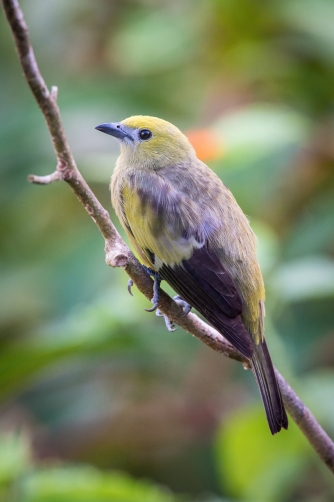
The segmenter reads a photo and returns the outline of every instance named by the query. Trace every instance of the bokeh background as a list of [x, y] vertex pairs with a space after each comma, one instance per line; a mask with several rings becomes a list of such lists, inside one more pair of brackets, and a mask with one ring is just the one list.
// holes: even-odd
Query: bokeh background
[[[288, 431], [271, 438], [254, 379], [240, 364], [221, 357], [181, 330], [168, 334], [161, 319], [142, 310], [150, 304], [134, 289], [134, 299], [127, 294], [125, 272], [108, 268], [104, 261], [103, 238], [65, 183], [44, 187], [28, 185], [27, 174], [48, 174], [55, 168], [55, 159], [44, 121], [23, 78], [3, 12], [0, 17], [0, 141], [1, 191], [0, 212], [1, 268], [0, 303], [0, 500], [18, 502], [165, 502], [188, 501], [213, 502], [329, 502], [334, 500], [334, 480], [292, 422]], [[165, 118], [186, 131], [202, 159], [214, 169], [233, 192], [259, 237], [259, 256], [267, 290], [266, 334], [274, 362], [333, 438], [334, 430], [334, 1], [330, 0], [61, 0], [21, 0], [39, 65], [48, 85], [59, 85], [58, 101], [70, 144], [83, 175], [117, 224], [109, 199], [108, 183], [118, 151], [117, 142], [93, 129], [99, 123], [121, 120], [132, 114], [149, 114]]]

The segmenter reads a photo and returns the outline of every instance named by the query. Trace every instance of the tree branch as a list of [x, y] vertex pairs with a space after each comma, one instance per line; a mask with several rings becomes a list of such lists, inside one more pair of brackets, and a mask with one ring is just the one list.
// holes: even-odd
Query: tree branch
[[[53, 144], [57, 159], [57, 167], [55, 172], [49, 175], [40, 177], [33, 175], [28, 176], [30, 182], [40, 184], [48, 184], [54, 181], [63, 180], [67, 182], [99, 229], [105, 241], [106, 263], [113, 267], [123, 267], [139, 290], [150, 300], [153, 293], [153, 282], [144, 271], [142, 267], [123, 241], [110, 219], [108, 212], [104, 209], [83, 178], [78, 170], [68, 144], [62, 123], [58, 106], [56, 102], [57, 94], [57, 88], [53, 87], [50, 93], [39, 70], [29, 38], [28, 29], [19, 5], [18, 0], [3, 0], [3, 6], [12, 31], [17, 51], [26, 79], [45, 118]], [[316, 420], [309, 410], [276, 369], [277, 376], [286, 408], [292, 418], [306, 437], [320, 458], [334, 474], [334, 443]], [[159, 307], [162, 312], [184, 329], [214, 350], [242, 363], [245, 368], [250, 368], [250, 362], [225, 340], [223, 336], [192, 313], [182, 318], [183, 310], [166, 293], [162, 292]]]

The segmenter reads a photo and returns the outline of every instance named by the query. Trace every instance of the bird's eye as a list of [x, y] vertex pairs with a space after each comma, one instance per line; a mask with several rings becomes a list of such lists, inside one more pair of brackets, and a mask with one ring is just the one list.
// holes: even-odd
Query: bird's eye
[[139, 133], [140, 138], [143, 140], [147, 140], [151, 138], [152, 136], [152, 132], [150, 130], [146, 129], [142, 129]]

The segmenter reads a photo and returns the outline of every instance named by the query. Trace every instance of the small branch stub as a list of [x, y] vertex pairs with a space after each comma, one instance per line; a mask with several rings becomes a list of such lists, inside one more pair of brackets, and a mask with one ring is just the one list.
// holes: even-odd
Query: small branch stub
[[114, 268], [122, 267], [123, 268], [127, 266], [129, 258], [128, 255], [123, 252], [119, 249], [115, 248], [117, 249], [111, 249], [107, 251], [105, 257], [106, 264]]
[[41, 176], [34, 175], [32, 174], [28, 176], [28, 180], [30, 183], [42, 185], [47, 185], [53, 183], [53, 182], [62, 180], [63, 178], [62, 174], [58, 171], [56, 171], [49, 175]]
[[56, 171], [49, 175], [41, 176], [34, 175], [32, 174], [28, 176], [28, 180], [30, 183], [42, 185], [47, 185], [57, 181], [63, 180], [67, 181], [72, 178], [72, 171], [68, 167], [67, 162], [63, 159], [58, 159]]

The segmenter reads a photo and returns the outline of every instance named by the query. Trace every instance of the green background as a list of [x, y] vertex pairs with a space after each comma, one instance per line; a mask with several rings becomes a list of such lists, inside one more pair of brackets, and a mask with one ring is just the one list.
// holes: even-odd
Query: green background
[[[334, 480], [292, 421], [288, 432], [270, 436], [254, 378], [239, 364], [216, 354], [181, 329], [168, 334], [161, 319], [142, 310], [150, 305], [134, 287], [134, 299], [127, 294], [125, 272], [108, 268], [104, 262], [103, 241], [94, 224], [64, 182], [42, 187], [27, 184], [27, 175], [52, 173], [56, 161], [44, 121], [23, 78], [4, 13], [0, 15], [0, 170], [0, 240], [1, 244], [0, 295], [0, 501], [27, 502], [173, 502], [178, 500], [208, 502], [329, 502], [334, 500]], [[121, 120], [132, 114], [150, 114], [169, 120], [185, 131], [196, 130], [205, 143], [203, 130], [219, 139], [221, 155], [208, 156], [208, 162], [233, 192], [258, 236], [260, 261], [266, 284], [266, 335], [274, 362], [332, 437], [334, 433], [334, 5], [333, 0], [71, 0], [21, 0], [39, 65], [48, 86], [59, 86], [58, 101], [68, 138], [80, 170], [117, 225], [110, 203], [108, 183], [118, 151], [117, 142], [93, 129], [99, 123]]]

